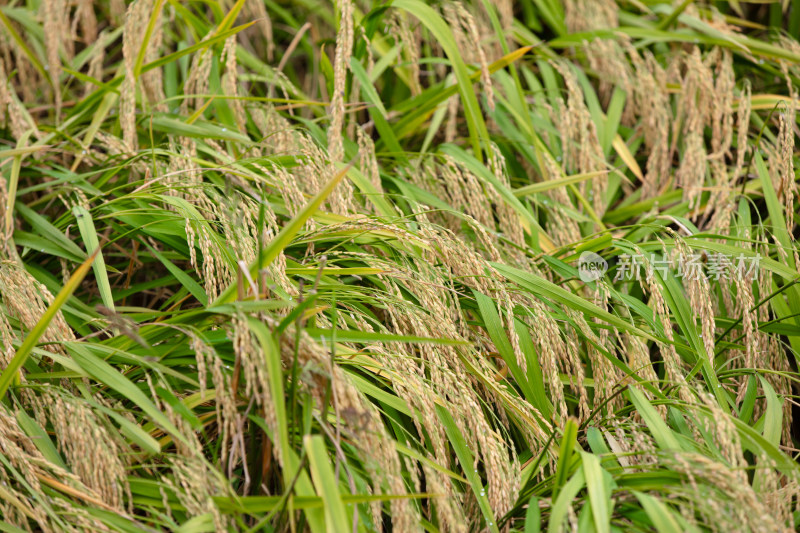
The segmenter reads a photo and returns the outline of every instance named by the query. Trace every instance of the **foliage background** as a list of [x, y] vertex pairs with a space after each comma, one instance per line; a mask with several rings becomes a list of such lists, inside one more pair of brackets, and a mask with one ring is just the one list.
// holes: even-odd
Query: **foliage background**
[[[162, 0], [15, 0], [0, 7], [0, 232], [0, 398], [0, 531], [170, 530], [183, 531], [764, 531], [795, 530], [799, 491], [793, 416], [800, 331], [800, 260], [797, 249], [795, 152], [800, 2], [551, 0], [447, 2]], [[617, 279], [623, 254], [675, 262], [636, 281]], [[601, 255], [611, 267], [598, 281], [582, 282], [576, 261], [587, 250]], [[755, 271], [720, 279], [708, 270], [724, 257], [759, 261]], [[698, 280], [678, 275], [699, 257], [706, 266]]]

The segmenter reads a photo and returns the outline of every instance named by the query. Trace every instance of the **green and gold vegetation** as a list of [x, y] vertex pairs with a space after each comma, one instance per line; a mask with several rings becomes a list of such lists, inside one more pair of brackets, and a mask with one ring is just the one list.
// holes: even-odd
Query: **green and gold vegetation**
[[[800, 349], [800, 284], [795, 150], [800, 63], [800, 1], [596, 0], [353, 1], [281, 0], [9, 0], [0, 10], [0, 531], [484, 532], [597, 531], [794, 531], [800, 520], [799, 434], [793, 423]], [[595, 281], [578, 270], [584, 252], [599, 254], [611, 267]], [[644, 261], [639, 280], [622, 275], [631, 256]]]

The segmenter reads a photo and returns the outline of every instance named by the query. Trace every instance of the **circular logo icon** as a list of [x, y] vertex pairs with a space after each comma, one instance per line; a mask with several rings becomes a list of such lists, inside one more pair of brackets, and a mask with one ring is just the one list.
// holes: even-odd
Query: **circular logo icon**
[[580, 279], [586, 283], [598, 280], [605, 274], [608, 269], [608, 264], [606, 260], [594, 252], [586, 251], [581, 254], [578, 263], [578, 270]]

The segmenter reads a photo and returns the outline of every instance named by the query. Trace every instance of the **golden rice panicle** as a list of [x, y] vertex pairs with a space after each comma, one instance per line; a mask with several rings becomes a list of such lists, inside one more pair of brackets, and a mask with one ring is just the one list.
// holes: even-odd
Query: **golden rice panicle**
[[280, 115], [272, 106], [264, 106], [266, 107], [252, 108], [251, 116], [262, 137], [269, 138], [270, 142], [261, 148], [264, 154], [281, 154], [290, 153], [297, 150], [300, 142], [298, 138], [301, 134], [292, 125], [289, 120]]
[[[184, 94], [193, 94], [202, 95], [207, 93], [212, 63], [212, 54], [207, 50], [202, 50], [192, 56], [191, 66], [188, 74], [184, 82], [183, 89]], [[180, 115], [188, 115], [191, 104], [193, 103], [195, 108], [200, 108], [204, 105], [205, 101], [203, 97], [199, 96], [195, 98], [186, 98], [181, 102], [180, 111]]]
[[[222, 197], [216, 202], [219, 213], [218, 219], [220, 220], [225, 241], [233, 252], [234, 260], [238, 263], [237, 268], [241, 270], [241, 264], [250, 265], [254, 263], [258, 248], [256, 224], [257, 216], [256, 208], [246, 196], [234, 192], [226, 197]], [[256, 287], [249, 286], [249, 281], [245, 280], [247, 294]]]
[[[597, 133], [596, 126], [584, 101], [584, 94], [579, 86], [577, 78], [570, 64], [554, 61], [552, 65], [561, 75], [567, 90], [567, 101], [561, 105], [563, 114], [557, 122], [561, 134], [563, 158], [563, 168], [574, 173], [587, 173], [605, 169], [605, 158]], [[607, 174], [593, 178], [589, 198], [597, 215], [602, 217], [605, 207], [605, 195], [607, 184]], [[585, 181], [580, 186], [581, 194], [585, 193]]]
[[[766, 374], [765, 378], [780, 396], [788, 398], [794, 394], [791, 379], [785, 374], [791, 371], [785, 350], [777, 336], [766, 332], [759, 329], [754, 354], [754, 368], [767, 368], [774, 371]], [[760, 268], [757, 273], [756, 285], [758, 289], [758, 297], [753, 299], [759, 301], [769, 297], [773, 291], [773, 282], [771, 272], [765, 268]], [[793, 446], [792, 433], [791, 429], [793, 417], [792, 402], [782, 401], [783, 415], [782, 442], [787, 446]], [[771, 320], [770, 311], [767, 306], [761, 305], [756, 310], [757, 319], [755, 327], [760, 323], [767, 323]], [[762, 257], [768, 257], [769, 250], [766, 244], [760, 250]], [[757, 402], [756, 409], [761, 407]]]
[[[627, 355], [627, 363], [630, 369], [644, 380], [653, 383], [658, 383], [658, 378], [650, 356], [650, 351], [646, 341], [642, 337], [630, 333], [626, 331], [621, 332], [614, 330], [622, 353]], [[630, 309], [626, 306], [619, 306], [620, 315], [627, 321], [632, 321], [632, 317]], [[623, 379], [621, 382], [622, 386], [630, 383], [629, 379]], [[666, 409], [659, 409], [664, 412], [665, 415]], [[650, 394], [645, 390], [645, 395]]]
[[[418, 434], [429, 436], [433, 451], [431, 459], [447, 457], [446, 437], [443, 426], [436, 415], [435, 406], [440, 396], [425, 381], [425, 368], [412, 357], [413, 352], [407, 352], [403, 347], [399, 350], [393, 349], [391, 353], [386, 353], [384, 349], [372, 352], [390, 372], [393, 388], [397, 393], [415, 413], [413, 421]], [[450, 499], [458, 496], [448, 478], [436, 470], [424, 468], [426, 463], [422, 463], [427, 487], [442, 487], [437, 491], [431, 491], [438, 495], [432, 502], [435, 506], [437, 516], [443, 525], [464, 523], [461, 516], [452, 506]]]
[[115, 26], [122, 26], [124, 23], [124, 19], [126, 12], [126, 7], [125, 0], [109, 0], [109, 13], [111, 21], [113, 22]]
[[75, 15], [80, 25], [81, 31], [81, 38], [84, 43], [93, 43], [97, 40], [98, 34], [98, 22], [95, 14], [92, 0], [76, 0], [76, 10]]
[[713, 299], [708, 278], [703, 269], [703, 265], [699, 261], [701, 256], [691, 250], [682, 239], [676, 238], [676, 248], [684, 277], [684, 282], [692, 310], [700, 322], [703, 342], [706, 351], [706, 355], [713, 365], [715, 351], [715, 319], [712, 305]]
[[[584, 41], [583, 50], [590, 67], [598, 74], [599, 80], [598, 93], [606, 103], [616, 86], [622, 88], [631, 96], [634, 88], [631, 82], [630, 68], [627, 63], [624, 51], [616, 39], [596, 38], [589, 41]], [[569, 31], [577, 33], [591, 30], [615, 28], [618, 26], [618, 6], [614, 0], [566, 0], [564, 4], [566, 18], [565, 22]], [[625, 112], [630, 120], [630, 112], [633, 108], [629, 101]]]
[[625, 49], [614, 39], [596, 39], [582, 43], [590, 67], [598, 73], [598, 94], [603, 102], [607, 105], [615, 89], [619, 88], [624, 90], [630, 96], [626, 103], [622, 119], [623, 124], [631, 124], [635, 110], [634, 99], [635, 90], [631, 68], [627, 60]]
[[[439, 197], [447, 199], [449, 204], [462, 211], [482, 225], [490, 228], [494, 228], [494, 220], [489, 201], [479, 180], [474, 174], [465, 170], [455, 161], [449, 157], [445, 157], [442, 164], [424, 164], [421, 172], [408, 172], [408, 177], [421, 188], [431, 191]], [[456, 217], [442, 214], [442, 224], [453, 232], [461, 229], [461, 221]]]
[[421, 465], [429, 492], [433, 494], [442, 495], [431, 499], [431, 505], [435, 507], [436, 514], [442, 531], [453, 533], [464, 533], [468, 531], [464, 518], [463, 507], [461, 503], [461, 494], [453, 489], [451, 479], [432, 467], [425, 461]]
[[69, 3], [65, 0], [49, 0], [41, 4], [47, 63], [47, 70], [52, 82], [53, 93], [57, 118], [61, 113], [62, 99], [60, 78], [62, 73], [62, 67], [59, 53], [63, 48], [66, 54], [69, 47], [64, 46], [67, 42], [71, 43], [71, 36], [69, 16]]
[[642, 199], [656, 197], [670, 179], [671, 160], [669, 134], [672, 119], [670, 111], [670, 99], [667, 89], [667, 74], [663, 68], [649, 51], [643, 52], [643, 57], [631, 44], [625, 43], [635, 77], [631, 82], [633, 90], [631, 101], [636, 115], [640, 116], [645, 145], [649, 152], [646, 165], [645, 180], [642, 187]]
[[136, 81], [134, 69], [137, 57], [142, 44], [143, 33], [141, 29], [147, 25], [149, 15], [152, 11], [153, 0], [136, 0], [127, 8], [123, 36], [123, 55], [124, 77], [120, 93], [120, 107], [119, 118], [123, 136], [123, 140], [128, 152], [135, 152], [138, 148], [138, 143], [136, 125]]
[[778, 172], [780, 188], [780, 193], [785, 209], [785, 215], [788, 233], [792, 235], [794, 228], [795, 195], [797, 188], [793, 161], [795, 141], [794, 125], [796, 124], [796, 112], [795, 97], [793, 96], [791, 103], [779, 116], [778, 157]]
[[714, 185], [706, 209], [706, 220], [711, 211], [718, 209], [722, 211], [728, 210], [729, 199], [733, 193], [730, 174], [725, 161], [730, 155], [732, 144], [735, 114], [733, 109], [735, 81], [732, 63], [732, 54], [727, 50], [721, 50], [715, 69], [714, 93], [711, 100], [712, 107], [709, 119], [712, 132], [708, 160], [711, 180]]
[[681, 162], [675, 174], [676, 184], [684, 190], [684, 200], [689, 202], [690, 207], [697, 215], [700, 195], [706, 176], [708, 159], [704, 139], [704, 127], [710, 122], [713, 105], [711, 100], [715, 97], [714, 78], [710, 65], [716, 62], [716, 57], [721, 53], [715, 48], [704, 62], [701, 57], [699, 48], [695, 47], [683, 60], [685, 73], [682, 82], [682, 91], [678, 102], [676, 116], [672, 132], [673, 137], [671, 150], [674, 154], [679, 137], [683, 140], [682, 147]]
[[[2, 424], [0, 428], [0, 452], [3, 456], [13, 467], [17, 469], [24, 481], [35, 491], [41, 491], [41, 485], [37, 475], [39, 471], [36, 464], [45, 460], [32, 440], [19, 426], [15, 416], [9, 412], [4, 404], [0, 409], [0, 420]], [[9, 482], [8, 473], [5, 468], [0, 468], [0, 478], [5, 482]]]
[[[277, 179], [280, 187], [280, 191], [289, 213], [293, 216], [300, 212], [306, 202], [306, 198], [300, 188], [299, 179], [293, 174], [288, 173], [284, 167], [272, 167], [272, 176]], [[312, 229], [316, 227], [316, 223], [310, 219], [306, 224], [307, 229]]]
[[[141, 73], [140, 77], [142, 84], [142, 88], [149, 104], [157, 111], [163, 113], [168, 112], [168, 108], [163, 86], [163, 77], [161, 67], [157, 67], [145, 72]], [[156, 12], [151, 12], [146, 15], [148, 25], [150, 21], [150, 17], [155, 17], [154, 27], [146, 47], [144, 59], [146, 63], [152, 62], [158, 59], [163, 55], [161, 51], [164, 39], [164, 33], [163, 28], [164, 24], [163, 7]]]
[[718, 531], [750, 531], [758, 533], [764, 533], [787, 530], [776, 522], [777, 521], [750, 483], [741, 481], [741, 472], [709, 457], [695, 452], [683, 452], [672, 456], [661, 456], [661, 462], [686, 477], [690, 482], [684, 486], [684, 494], [694, 507], [695, 511], [700, 513], [703, 518], [703, 523], [716, 525]]
[[739, 94], [736, 121], [737, 138], [735, 167], [729, 177], [718, 176], [719, 181], [725, 185], [712, 193], [707, 210], [714, 210], [709, 226], [712, 231], [722, 234], [728, 234], [730, 230], [730, 221], [735, 209], [735, 186], [744, 171], [745, 158], [748, 151], [748, 136], [752, 104], [751, 97], [751, 85], [749, 80], [744, 80], [742, 89]]
[[[282, 166], [274, 165], [273, 172], [286, 189], [281, 189], [288, 201], [288, 206], [295, 214], [306, 205], [307, 200], [302, 193], [314, 196], [339, 169], [336, 165], [344, 155], [341, 138], [342, 132], [339, 128], [339, 149], [342, 150], [338, 158], [325, 152], [310, 135], [295, 131], [287, 120], [281, 117], [276, 112], [271, 111], [259, 127], [274, 134], [269, 136], [273, 140], [274, 149], [273, 153], [299, 155], [304, 162], [291, 170], [291, 174]], [[355, 210], [353, 184], [348, 180], [343, 180], [331, 193], [325, 205], [328, 210], [338, 215], [347, 215]], [[310, 220], [306, 223], [309, 228], [314, 226], [314, 222]]]
[[[212, 347], [204, 344], [195, 347], [196, 359], [205, 358], [205, 368], [210, 370], [212, 383], [216, 392], [215, 405], [218, 438], [220, 439], [221, 447], [220, 457], [228, 459], [229, 444], [237, 430], [237, 426], [240, 416], [238, 411], [236, 395], [232, 389], [231, 376], [225, 369], [221, 358]], [[266, 409], [264, 418], [271, 429], [275, 429], [274, 417], [272, 409]], [[276, 456], [280, 462], [280, 450], [275, 449]]]
[[738, 179], [741, 174], [744, 167], [744, 162], [748, 149], [748, 137], [750, 118], [752, 107], [752, 90], [750, 80], [744, 80], [742, 89], [739, 96], [739, 104], [737, 112], [737, 143], [735, 172], [733, 178]]
[[533, 336], [542, 369], [542, 373], [557, 414], [557, 425], [562, 426], [567, 422], [568, 414], [564, 391], [559, 372], [561, 362], [567, 359], [566, 353], [569, 349], [562, 336], [557, 324], [549, 314], [543, 304], [533, 298], [528, 305], [533, 314], [532, 323], [528, 326], [535, 326], [542, 334]]
[[[418, 96], [422, 90], [420, 82], [420, 40], [417, 34], [411, 30], [408, 14], [402, 11], [397, 10], [388, 17], [386, 28], [386, 32], [387, 36], [393, 38], [395, 45], [402, 45], [402, 54], [398, 56], [398, 63], [397, 67], [407, 73], [409, 80], [409, 88], [413, 96]], [[372, 54], [370, 44], [366, 47], [369, 51], [371, 61]]]
[[[379, 414], [373, 405], [365, 399], [339, 366], [333, 363], [329, 350], [311, 339], [304, 330], [300, 335], [300, 341], [297, 345], [292, 326], [281, 339], [281, 354], [288, 360], [297, 352], [299, 365], [305, 369], [301, 378], [305, 389], [314, 399], [320, 410], [326, 400], [325, 391], [330, 387], [333, 412], [337, 419], [336, 438], [347, 437], [366, 455], [365, 465], [372, 480], [372, 489], [375, 494], [406, 494], [407, 490], [401, 472], [401, 464], [395, 446], [385, 444], [394, 442], [387, 434]], [[414, 529], [419, 519], [415, 510], [406, 499], [391, 501], [393, 530], [410, 531]]]
[[[11, 523], [27, 531], [93, 531], [106, 530], [102, 524], [83, 510], [63, 501], [59, 498], [43, 498], [43, 488], [40, 480], [54, 480], [102, 502], [101, 497], [89, 487], [85, 486], [77, 476], [46, 460], [30, 436], [19, 426], [18, 419], [4, 405], [0, 410], [0, 454], [16, 473], [12, 474], [4, 467], [0, 467], [0, 514], [5, 522]], [[124, 513], [119, 507], [115, 512]]]
[[[106, 48], [98, 45], [93, 52], [89, 61], [87, 75], [95, 79], [102, 81], [104, 77], [103, 72], [104, 62], [106, 58]], [[82, 97], [87, 98], [96, 88], [92, 85], [87, 84], [84, 89]], [[105, 30], [96, 40], [99, 41], [105, 41], [107, 37]]]
[[202, 277], [204, 281], [204, 288], [208, 297], [209, 304], [217, 298], [223, 285], [228, 286], [220, 280], [222, 278], [220, 270], [224, 268], [224, 263], [218, 252], [216, 243], [213, 239], [209, 230], [205, 224], [200, 224], [198, 242], [202, 257]]
[[464, 33], [461, 36], [461, 42], [468, 45], [468, 48], [462, 48], [461, 50], [469, 49], [473, 55], [477, 60], [481, 74], [481, 82], [484, 94], [486, 98], [489, 109], [494, 110], [495, 108], [493, 87], [488, 65], [488, 61], [484, 49], [479, 29], [473, 16], [461, 1], [445, 4], [446, 11], [451, 5], [454, 11], [448, 18], [450, 20], [457, 20], [461, 23], [453, 26], [454, 34]]
[[[16, 350], [13, 343], [15, 339], [12, 329], [4, 313], [0, 312], [0, 367], [5, 369], [15, 354]], [[24, 381], [24, 377], [21, 376], [21, 380]]]
[[732, 469], [733, 475], [738, 477], [743, 485], [749, 481], [745, 469], [748, 465], [743, 453], [738, 431], [731, 417], [721, 409], [713, 396], [705, 392], [699, 392], [700, 398], [705, 408], [709, 410], [709, 415], [700, 415], [700, 423], [705, 426], [706, 433], [713, 436], [715, 442], [723, 457]]
[[758, 478], [758, 497], [763, 503], [768, 513], [772, 515], [777, 523], [786, 529], [779, 529], [778, 531], [789, 533], [795, 530], [792, 526], [794, 521], [792, 503], [797, 502], [800, 495], [800, 486], [796, 477], [781, 474], [777, 464], [765, 453], [761, 453], [757, 459], [754, 476]]
[[[628, 425], [627, 434], [628, 441], [627, 445], [636, 458], [635, 462], [642, 467], [641, 471], [646, 471], [647, 466], [654, 465], [658, 463], [657, 451], [654, 440], [650, 434], [644, 431], [644, 426], [635, 421], [629, 421]], [[616, 428], [622, 429], [621, 425]]]
[[167, 174], [161, 176], [166, 187], [166, 194], [182, 197], [201, 207], [205, 195], [198, 192], [203, 181], [202, 175], [197, 165], [193, 160], [197, 157], [197, 142], [189, 137], [179, 137], [175, 140], [170, 139], [170, 148], [175, 156], [170, 158]]
[[[559, 246], [566, 246], [581, 241], [580, 229], [576, 221], [570, 216], [566, 210], [572, 203], [564, 187], [558, 187], [545, 192], [548, 199], [548, 218], [547, 225], [548, 233]], [[563, 176], [558, 164], [549, 152], [544, 152], [541, 157], [544, 163], [542, 171], [544, 180], [555, 180]]]
[[[370, 135], [360, 125], [357, 129], [357, 141], [359, 149], [360, 171], [365, 175], [379, 194], [383, 193], [380, 176], [380, 168], [376, 156], [374, 143]], [[373, 204], [367, 202], [368, 207]]]
[[682, 399], [686, 401], [692, 401], [692, 397], [688, 389], [682, 370], [682, 363], [674, 345], [674, 334], [669, 309], [664, 298], [663, 291], [660, 283], [656, 278], [655, 269], [647, 258], [642, 253], [640, 257], [643, 264], [645, 276], [642, 282], [642, 286], [650, 295], [654, 321], [660, 322], [664, 332], [664, 336], [670, 343], [657, 342], [663, 360], [666, 379], [679, 387], [678, 391]]
[[446, 143], [451, 143], [456, 139], [458, 132], [458, 122], [460, 102], [460, 96], [457, 92], [448, 99], [447, 112], [447, 121], [445, 127], [445, 132], [444, 139]]
[[12, 238], [15, 228], [15, 217], [11, 217], [7, 216], [8, 197], [8, 192], [6, 184], [6, 180], [0, 180], [0, 260], [16, 257], [16, 249]]
[[[354, 200], [355, 194], [355, 190], [350, 180], [343, 180], [337, 186], [330, 195], [326, 205], [331, 212], [338, 215], [349, 215], [355, 211], [355, 204]], [[326, 181], [332, 178], [339, 170], [335, 165], [328, 165], [329, 173], [319, 173], [323, 176], [327, 176]]]
[[[244, 397], [253, 399], [255, 404], [265, 410], [271, 410], [273, 405], [269, 385], [265, 356], [260, 346], [258, 346], [249, 327], [247, 316], [242, 313], [237, 313], [234, 317], [232, 324], [233, 328], [232, 338], [235, 358], [234, 374], [232, 378], [232, 394], [235, 399], [238, 394], [240, 375], [243, 377], [242, 381], [244, 385]], [[231, 476], [235, 465], [241, 459], [245, 473], [247, 469], [243, 427], [244, 421], [239, 419], [243, 416], [236, 412], [234, 418], [225, 420], [231, 447], [228, 457], [223, 457], [223, 463], [228, 465], [229, 476]]]
[[[25, 331], [30, 331], [40, 319], [53, 300], [53, 296], [44, 285], [40, 284], [25, 270], [16, 261], [0, 260], [0, 293], [6, 311], [20, 321]], [[47, 349], [60, 353], [64, 353], [61, 342], [75, 340], [75, 335], [64, 319], [63, 315], [60, 310], [55, 316], [41, 338], [41, 344], [49, 345]]]
[[246, 20], [253, 20], [257, 21], [256, 25], [261, 31], [263, 39], [259, 39], [266, 47], [266, 58], [268, 62], [272, 62], [274, 57], [275, 45], [275, 41], [273, 35], [273, 26], [272, 21], [266, 9], [265, 3], [260, 0], [247, 0], [243, 6], [243, 10]]
[[680, 188], [684, 191], [684, 195], [692, 208], [698, 208], [701, 190], [707, 169], [707, 161], [706, 154], [703, 142], [702, 131], [698, 129], [687, 133], [686, 139], [684, 145], [684, 152], [682, 161], [675, 175], [676, 182]]
[[227, 101], [232, 108], [237, 126], [241, 132], [246, 132], [246, 116], [243, 103], [238, 94], [237, 75], [238, 64], [236, 58], [236, 36], [234, 35], [226, 39], [223, 50], [222, 57], [225, 67], [225, 72], [222, 77], [222, 88], [225, 94], [231, 98]]
[[52, 390], [42, 395], [42, 403], [48, 414], [48, 419], [54, 431], [59, 449], [73, 472], [109, 506], [116, 509], [122, 509], [122, 495], [129, 492], [125, 467], [120, 460], [121, 450], [114, 436], [83, 400]]
[[32, 130], [34, 137], [40, 137], [41, 135], [35, 123], [28, 112], [19, 100], [12, 86], [9, 82], [5, 68], [4, 62], [0, 60], [0, 117], [5, 116], [8, 120], [13, 136], [18, 139], [23, 137], [27, 130]]
[[231, 496], [228, 484], [220, 472], [215, 469], [200, 454], [187, 455], [175, 455], [170, 458], [168, 463], [172, 476], [165, 476], [161, 478], [166, 485], [173, 490], [188, 516], [193, 517], [207, 515], [213, 518], [214, 531], [228, 531], [232, 524], [232, 517], [221, 514], [213, 499], [216, 496]]
[[32, 532], [31, 522], [43, 531], [53, 531], [43, 505], [36, 505], [34, 500], [28, 495], [28, 490], [35, 492], [41, 491], [41, 485], [36, 474], [39, 470], [36, 464], [44, 462], [44, 458], [29, 436], [19, 426], [16, 418], [4, 405], [0, 407], [0, 453], [19, 473], [29, 488], [20, 485], [19, 480], [4, 467], [0, 466], [0, 512], [4, 521]]
[[732, 54], [729, 49], [717, 49], [716, 58], [713, 53], [706, 62], [713, 68], [714, 77], [713, 84], [713, 91], [711, 97], [711, 107], [709, 119], [712, 133], [711, 138], [711, 152], [708, 157], [712, 160], [718, 160], [729, 154], [732, 142], [734, 122], [734, 110], [733, 106], [735, 85]]
[[[565, 342], [566, 350], [562, 351], [561, 364], [562, 372], [568, 376], [570, 389], [577, 400], [578, 406], [578, 412], [577, 417], [580, 422], [587, 421], [591, 413], [589, 404], [588, 393], [585, 385], [586, 375], [580, 356], [580, 340], [575, 329], [570, 328], [565, 332], [566, 344]], [[570, 309], [565, 309], [566, 313], [575, 321], [583, 318], [579, 313]]]
[[[578, 324], [584, 334], [590, 342], [587, 343], [587, 350], [591, 364], [594, 386], [593, 406], [597, 409], [603, 402], [607, 402], [607, 410], [610, 415], [618, 408], [622, 408], [624, 403], [620, 395], [614, 395], [614, 389], [620, 385], [624, 377], [612, 362], [611, 358], [616, 357], [613, 339], [619, 334], [616, 330], [610, 331], [604, 328], [598, 328], [596, 332], [592, 330], [585, 318], [581, 315]], [[592, 295], [592, 299], [599, 308], [609, 310], [609, 292], [599, 284]], [[605, 348], [608, 353], [603, 353], [597, 346]], [[593, 319], [593, 322], [599, 323], [599, 319]]]
[[[46, 70], [49, 70], [49, 66], [44, 66], [45, 73], [40, 74], [39, 70], [32, 62], [27, 49], [23, 47], [23, 43], [19, 42], [4, 29], [0, 34], [0, 45], [3, 51], [3, 60], [9, 73], [14, 72], [13, 81], [16, 93], [20, 95], [20, 100], [27, 103], [40, 101], [42, 97], [52, 91], [52, 85], [46, 74]], [[17, 33], [24, 36], [27, 30], [24, 26], [11, 19], [11, 28], [16, 29]]]
[[[503, 235], [513, 243], [521, 248], [525, 247], [525, 239], [521, 223], [518, 216], [514, 210], [499, 194], [493, 186], [487, 186], [490, 198], [495, 207], [495, 212], [499, 222], [499, 228]], [[491, 143], [489, 153], [489, 163], [495, 177], [502, 184], [510, 188], [510, 183], [506, 167], [506, 161], [497, 144]]]
[[[487, 476], [496, 481], [490, 481], [489, 500], [501, 510], [512, 504], [510, 495], [505, 492], [509, 482], [518, 478], [512, 465], [516, 464], [516, 457], [505, 455], [503, 441], [487, 423], [480, 406], [480, 401], [470, 384], [454, 347], [438, 347], [421, 345], [416, 348], [428, 363], [432, 381], [439, 394], [446, 394], [450, 402], [449, 407], [456, 423], [464, 434], [477, 438], [479, 447], [476, 451], [476, 462], [482, 458], [487, 468]], [[423, 309], [430, 309], [438, 319], [434, 321], [426, 320], [421, 312], [412, 307], [391, 306], [389, 311], [394, 317], [393, 323], [404, 334], [458, 338], [458, 326], [449, 319], [451, 312], [447, 309], [439, 310], [448, 299], [446, 295], [439, 294], [428, 284], [406, 285], [407, 290], [414, 292]], [[468, 262], [453, 259], [453, 248], [444, 248], [441, 258], [450, 257], [449, 264]], [[431, 238], [437, 238], [442, 245], [449, 238], [436, 236], [431, 230], [429, 234]], [[454, 272], [463, 275], [463, 270]], [[502, 486], [503, 477], [506, 485]], [[467, 468], [472, 466], [462, 465]]]
[[[518, 460], [512, 447], [508, 447], [502, 437], [496, 430], [489, 429], [492, 438], [486, 438], [485, 434], [478, 434], [478, 439], [481, 444], [483, 452], [484, 467], [488, 484], [487, 497], [492, 508], [498, 516], [504, 516], [513, 506], [516, 500], [520, 485], [519, 466]], [[463, 465], [466, 469], [472, 465]]]
[[[742, 329], [745, 349], [742, 365], [745, 368], [756, 368], [756, 361], [759, 357], [760, 347], [763, 342], [759, 337], [766, 334], [758, 330], [757, 314], [754, 312], [755, 302], [753, 291], [753, 276], [744, 273], [734, 275], [733, 279], [736, 291], [735, 307], [732, 311], [734, 316], [741, 316]], [[746, 392], [746, 386], [747, 376], [742, 376], [736, 402], [741, 402]]]
[[[296, 297], [299, 293], [298, 286], [286, 275], [286, 254], [282, 251], [268, 267], [259, 273], [261, 277], [260, 282], [262, 291], [269, 297], [270, 286], [274, 284], [279, 287], [289, 296]], [[275, 214], [266, 202], [262, 202], [261, 206], [264, 210], [264, 215], [265, 223], [260, 232], [256, 237], [262, 247], [266, 246], [280, 230], [277, 218]]]
[[525, 374], [527, 371], [527, 360], [522, 350], [519, 335], [516, 330], [515, 323], [514, 304], [504, 290], [499, 297], [501, 305], [505, 308], [505, 312], [501, 314], [501, 319], [505, 322], [504, 326], [511, 343], [512, 348], [514, 352], [517, 364]]
[[[514, 20], [514, 4], [513, 0], [497, 0], [493, 3], [498, 12], [502, 28], [507, 31], [510, 30]], [[490, 4], [483, 4], [488, 9]]]
[[566, 0], [564, 3], [565, 19], [567, 27], [570, 33], [575, 33], [598, 29], [614, 28], [618, 26], [618, 7], [616, 1], [612, 0]]
[[344, 153], [342, 134], [345, 118], [345, 100], [346, 78], [353, 47], [354, 38], [353, 5], [351, 0], [337, 0], [336, 4], [339, 15], [339, 27], [337, 31], [334, 64], [334, 81], [330, 107], [331, 121], [328, 134], [328, 152], [332, 161], [337, 162], [342, 160]]
[[[524, 238], [523, 231], [516, 214], [492, 186], [483, 184], [481, 179], [449, 156], [445, 156], [443, 164], [423, 164], [421, 172], [411, 172], [407, 175], [411, 181], [423, 188], [432, 192], [441, 198], [448, 198], [450, 205], [464, 213], [468, 219], [477, 221], [475, 228], [485, 245], [490, 256], [499, 260], [495, 247], [490, 238], [484, 239], [484, 234], [487, 230], [494, 233], [497, 225], [504, 236], [515, 243], [524, 246]], [[494, 175], [499, 181], [508, 185], [509, 182], [505, 168], [505, 158], [495, 146], [489, 152], [489, 163]], [[441, 217], [435, 215], [433, 220], [441, 219], [441, 224], [454, 233], [459, 233], [466, 218], [442, 213]]]

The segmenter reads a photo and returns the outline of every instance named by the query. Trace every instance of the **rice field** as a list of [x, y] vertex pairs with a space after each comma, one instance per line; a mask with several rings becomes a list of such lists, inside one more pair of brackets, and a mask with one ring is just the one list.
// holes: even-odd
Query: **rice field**
[[797, 400], [800, 345], [800, 261], [796, 151], [800, 81], [800, 1], [489, 0], [334, 0], [9, 0], [0, 9], [0, 531], [353, 532], [789, 532], [800, 526]]

